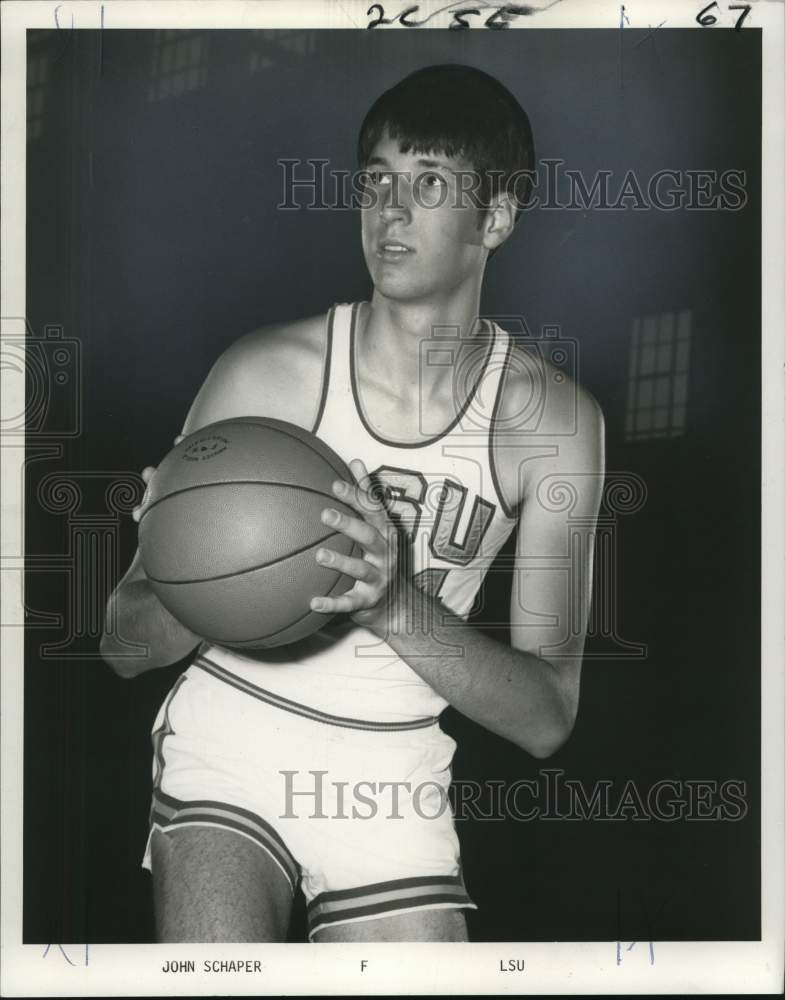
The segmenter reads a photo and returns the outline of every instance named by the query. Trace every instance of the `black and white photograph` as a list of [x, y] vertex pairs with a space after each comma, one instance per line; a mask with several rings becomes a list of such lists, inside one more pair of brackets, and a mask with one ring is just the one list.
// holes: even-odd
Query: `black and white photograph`
[[7, 996], [781, 992], [783, 985], [783, 623], [785, 416], [783, 5], [763, 3], [403, 3], [33, 2], [2, 3], [2, 621], [2, 993]]

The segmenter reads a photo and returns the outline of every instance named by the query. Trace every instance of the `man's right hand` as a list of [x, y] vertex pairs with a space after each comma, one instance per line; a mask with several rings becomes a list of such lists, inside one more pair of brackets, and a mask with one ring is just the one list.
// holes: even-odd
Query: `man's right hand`
[[[146, 510], [148, 505], [149, 489], [149, 485], [157, 467], [149, 466], [143, 469], [141, 475], [146, 488], [141, 504], [132, 510], [132, 516], [134, 521], [138, 524]], [[180, 434], [175, 438], [173, 447], [176, 447], [185, 438], [185, 434]]]
[[[120, 677], [132, 677], [151, 669], [168, 665], [181, 659], [199, 644], [201, 639], [185, 627], [164, 608], [151, 588], [137, 550], [130, 567], [109, 598], [106, 621], [112, 625], [110, 631], [104, 630], [100, 646], [102, 656]], [[138, 524], [148, 505], [149, 485], [156, 471], [156, 467], [146, 467], [141, 474], [147, 490], [141, 504], [132, 511], [133, 520]], [[175, 440], [175, 446], [185, 438], [181, 433]], [[133, 646], [137, 646], [137, 655], [130, 650]]]

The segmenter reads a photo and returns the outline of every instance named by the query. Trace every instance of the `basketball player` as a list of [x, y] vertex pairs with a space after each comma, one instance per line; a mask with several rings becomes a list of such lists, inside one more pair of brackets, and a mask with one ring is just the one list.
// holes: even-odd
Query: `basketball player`
[[[453, 820], [445, 799], [455, 743], [439, 729], [438, 716], [447, 704], [538, 758], [548, 757], [566, 741], [576, 718], [592, 562], [591, 539], [602, 489], [603, 423], [595, 400], [545, 361], [535, 363], [501, 326], [478, 318], [486, 260], [511, 236], [520, 209], [511, 179], [534, 164], [529, 119], [511, 94], [494, 78], [465, 66], [436, 66], [413, 73], [378, 99], [363, 122], [359, 142], [360, 167], [368, 171], [367, 203], [361, 212], [363, 252], [374, 286], [370, 302], [337, 305], [323, 315], [264, 328], [237, 341], [218, 359], [190, 409], [183, 431], [186, 435], [218, 420], [250, 415], [279, 418], [313, 431], [349, 462], [356, 482], [334, 484], [335, 495], [354, 509], [355, 517], [325, 508], [323, 522], [360, 544], [356, 559], [322, 548], [314, 556], [357, 581], [343, 597], [313, 597], [312, 609], [340, 617], [307, 641], [247, 656], [203, 642], [162, 608], [146, 579], [138, 554], [110, 600], [101, 652], [124, 678], [196, 655], [169, 693], [154, 724], [154, 782], [150, 837], [143, 864], [152, 870], [158, 937], [164, 941], [285, 941], [293, 894], [300, 884], [308, 902], [309, 937], [315, 941], [466, 941], [464, 910], [474, 906], [464, 884]], [[511, 645], [482, 633], [465, 622], [492, 558], [514, 530], [518, 535], [510, 611]], [[144, 644], [146, 654], [130, 658], [122, 641]]]

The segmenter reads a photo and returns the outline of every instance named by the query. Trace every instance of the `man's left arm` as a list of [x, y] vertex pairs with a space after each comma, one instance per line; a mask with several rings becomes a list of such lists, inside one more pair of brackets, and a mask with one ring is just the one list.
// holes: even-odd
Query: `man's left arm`
[[[455, 708], [489, 730], [508, 739], [536, 757], [548, 757], [567, 740], [576, 718], [581, 661], [590, 601], [593, 531], [602, 491], [603, 444], [602, 417], [598, 406], [588, 395], [579, 409], [578, 433], [561, 438], [555, 457], [529, 461], [526, 492], [520, 507], [510, 613], [511, 645], [490, 637], [450, 612], [439, 602], [421, 592], [408, 580], [394, 579], [395, 534], [381, 504], [361, 488], [346, 485], [339, 495], [363, 515], [362, 519], [343, 516], [328, 522], [361, 544], [366, 555], [362, 561], [327, 551], [326, 561], [358, 579], [351, 591], [339, 598], [314, 600], [313, 608], [325, 611], [346, 611], [390, 645], [412, 669]], [[360, 484], [368, 479], [364, 467], [359, 462], [351, 464]], [[526, 447], [521, 445], [519, 461], [526, 457]]]

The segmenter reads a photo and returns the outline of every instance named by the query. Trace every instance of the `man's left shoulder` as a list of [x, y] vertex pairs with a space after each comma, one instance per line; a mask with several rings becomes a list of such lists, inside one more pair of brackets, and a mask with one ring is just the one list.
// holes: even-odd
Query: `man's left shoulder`
[[501, 496], [510, 510], [516, 510], [525, 497], [532, 495], [546, 478], [554, 475], [582, 477], [581, 481], [599, 483], [604, 465], [604, 423], [602, 411], [594, 396], [567, 373], [549, 362], [539, 353], [514, 344], [510, 353], [492, 431], [492, 459]]
[[511, 435], [520, 436], [521, 442], [552, 437], [588, 440], [602, 434], [604, 427], [603, 413], [599, 404], [590, 391], [580, 384], [567, 372], [547, 360], [541, 351], [531, 350], [529, 345], [512, 344], [497, 413], [499, 426], [509, 430]]

